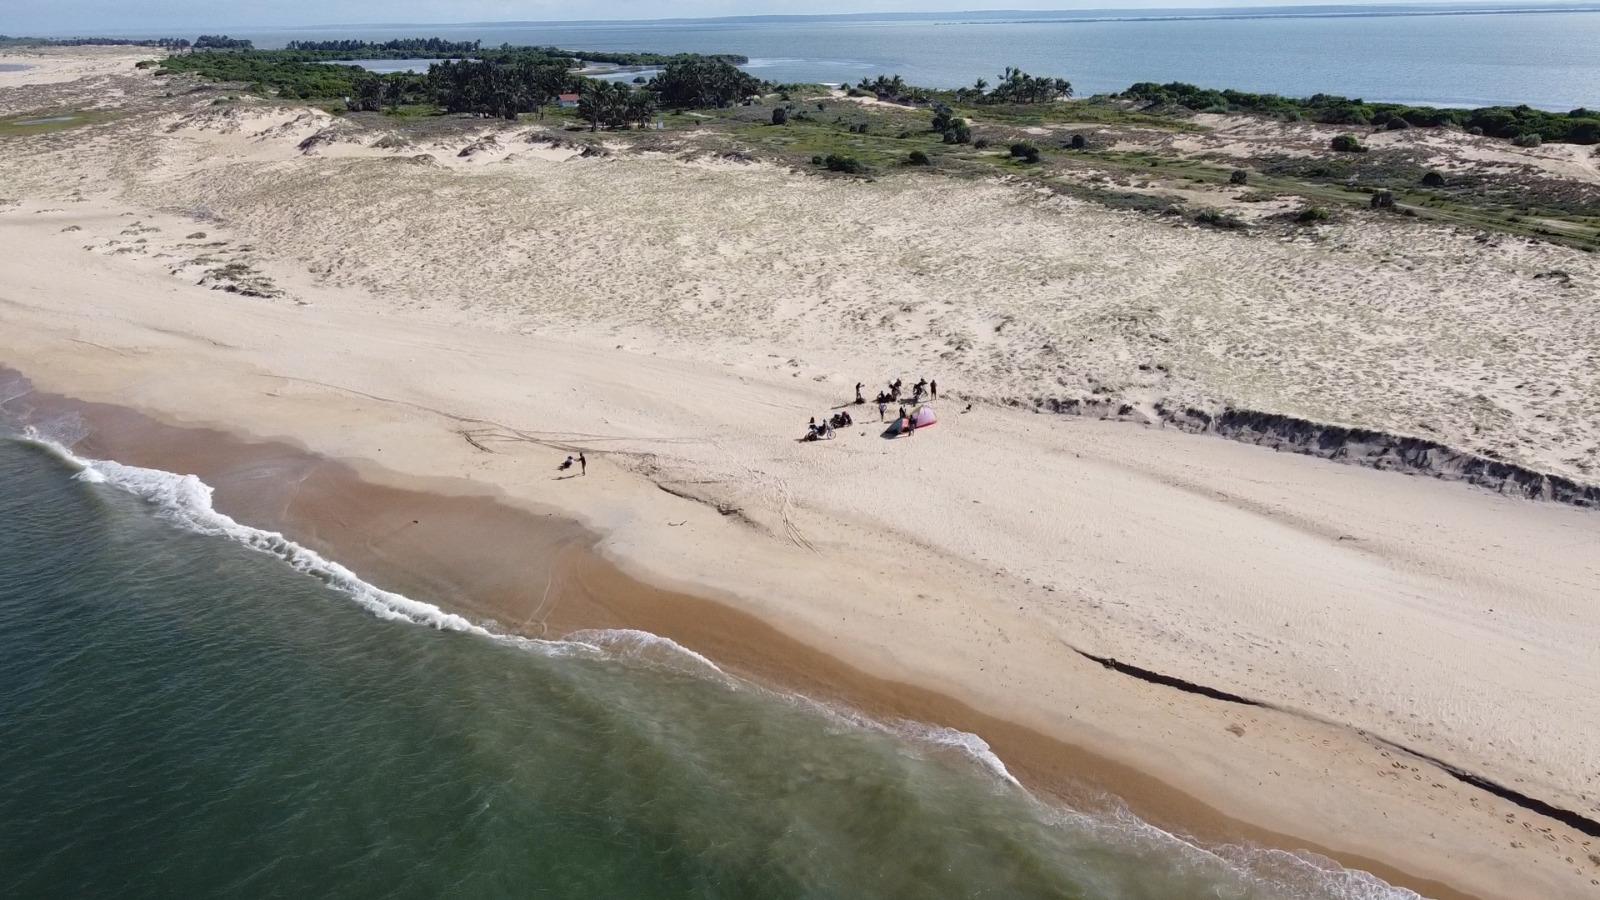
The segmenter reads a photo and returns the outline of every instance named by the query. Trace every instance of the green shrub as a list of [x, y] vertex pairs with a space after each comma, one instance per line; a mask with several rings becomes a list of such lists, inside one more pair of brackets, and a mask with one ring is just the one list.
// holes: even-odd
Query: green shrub
[[1245, 223], [1233, 215], [1213, 209], [1205, 209], [1195, 215], [1195, 221], [1200, 224], [1226, 230], [1236, 230], [1244, 227]]
[[965, 144], [971, 140], [971, 130], [966, 121], [960, 118], [955, 118], [950, 120], [948, 127], [943, 131], [943, 142], [949, 144]]
[[788, 118], [788, 111], [786, 107], [779, 106], [773, 109], [771, 116], [771, 124], [775, 126], [779, 126], [787, 124]]
[[1320, 222], [1328, 221], [1331, 217], [1330, 213], [1325, 208], [1314, 206], [1310, 206], [1301, 210], [1295, 217], [1295, 221], [1300, 224], [1312, 224]]
[[931, 161], [927, 154], [921, 150], [913, 150], [908, 154], [907, 161], [909, 165], [926, 166], [931, 165]]
[[824, 165], [830, 171], [851, 174], [861, 174], [867, 171], [867, 167], [854, 157], [836, 154], [828, 154], [824, 160]]
[[1423, 175], [1421, 182], [1425, 187], [1437, 188], [1445, 186], [1445, 179], [1442, 174], [1436, 171], [1429, 171]]
[[1248, 183], [1248, 171], [1241, 169], [1235, 169], [1230, 173], [1229, 180], [1230, 184], [1237, 185], [1243, 185]]
[[973, 142], [973, 147], [980, 150], [985, 149], [991, 144], [986, 138], [979, 138]]
[[1086, 136], [1082, 134], [1073, 134], [1070, 139], [1068, 145], [1071, 150], [1086, 150], [1088, 146], [1088, 142]]
[[1512, 139], [1513, 144], [1519, 147], [1531, 148], [1541, 146], [1542, 142], [1542, 138], [1540, 134], [1531, 132], [1518, 135]]
[[1040, 159], [1040, 150], [1030, 142], [1017, 142], [1010, 145], [1009, 152], [1011, 157], [1023, 160], [1029, 163], [1037, 163]]
[[1331, 150], [1338, 152], [1366, 152], [1368, 148], [1362, 144], [1353, 134], [1341, 134], [1334, 137], [1330, 143]]

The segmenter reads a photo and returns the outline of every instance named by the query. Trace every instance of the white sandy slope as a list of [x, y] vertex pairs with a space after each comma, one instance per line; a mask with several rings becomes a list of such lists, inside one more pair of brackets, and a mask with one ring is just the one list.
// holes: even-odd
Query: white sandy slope
[[[1161, 345], [1194, 385], [1239, 384], [1270, 410], [1350, 402], [1367, 421], [1449, 411], [1436, 397], [1457, 354], [1472, 355], [1484, 382], [1578, 430], [1591, 403], [1572, 310], [1530, 290], [1511, 308], [1475, 300], [1477, 290], [1522, 291], [1520, 279], [1564, 251], [1518, 244], [1483, 248], [1469, 267], [1467, 239], [1418, 230], [1338, 233], [1337, 243], [1249, 244], [982, 185], [840, 185], [769, 170], [682, 164], [670, 160], [518, 158], [488, 171], [449, 153], [428, 165], [373, 151], [305, 157], [295, 144], [326, 125], [291, 114], [249, 123], [231, 136], [188, 120], [43, 142], [0, 173], [0, 194], [20, 199], [0, 214], [0, 357], [50, 389], [303, 445], [409, 476], [451, 476], [580, 517], [605, 534], [604, 549], [641, 572], [709, 589], [873, 673], [941, 689], [978, 707], [1134, 762], [1238, 817], [1495, 896], [1579, 896], [1600, 873], [1582, 837], [1386, 750], [1353, 729], [1396, 741], [1592, 817], [1599, 811], [1600, 515], [1166, 431], [944, 403], [942, 425], [909, 441], [884, 442], [869, 425], [822, 446], [794, 443], [801, 422], [847, 396], [849, 384], [929, 369], [949, 392], [1000, 396], [1049, 373], [1081, 380], [1083, 363], [1135, 373], [1140, 348]], [[1201, 701], [1103, 672], [1073, 647], [1283, 706], [1281, 714]], [[196, 255], [248, 259], [289, 292], [272, 301], [197, 288]], [[597, 478], [554, 483], [548, 469], [570, 446], [587, 449]], [[1509, 386], [1530, 353], [1529, 377], [1564, 388], [1556, 407]], [[1522, 342], [1540, 314], [1557, 315], [1569, 333]], [[708, 503], [739, 507], [751, 524], [718, 515]], [[1298, 292], [1334, 279], [1314, 304]]]

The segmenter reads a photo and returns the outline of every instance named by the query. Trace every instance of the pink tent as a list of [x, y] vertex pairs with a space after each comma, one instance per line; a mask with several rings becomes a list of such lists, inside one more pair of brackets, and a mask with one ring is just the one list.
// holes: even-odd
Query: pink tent
[[917, 429], [922, 429], [937, 423], [937, 417], [934, 410], [931, 406], [924, 404], [917, 407], [905, 418], [897, 420], [890, 434], [904, 434], [909, 430], [908, 419], [914, 421]]

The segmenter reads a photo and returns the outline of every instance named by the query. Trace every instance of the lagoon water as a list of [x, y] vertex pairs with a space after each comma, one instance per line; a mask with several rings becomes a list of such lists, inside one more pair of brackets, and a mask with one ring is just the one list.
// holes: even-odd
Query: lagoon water
[[1068, 13], [950, 14], [920, 17], [818, 17], [795, 21], [767, 19], [556, 24], [401, 25], [236, 31], [268, 48], [296, 39], [362, 38], [372, 40], [431, 35], [458, 40], [558, 46], [578, 50], [740, 53], [752, 58], [748, 71], [771, 81], [843, 82], [897, 72], [914, 84], [948, 88], [995, 76], [1006, 65], [1069, 78], [1080, 95], [1119, 91], [1138, 81], [1186, 81], [1206, 86], [1302, 96], [1323, 92], [1371, 100], [1463, 106], [1522, 104], [1562, 111], [1600, 103], [1600, 5], [1551, 12], [1469, 13], [1441, 5], [1427, 8], [1427, 15], [1396, 14], [1397, 8], [1368, 7], [1353, 15], [1350, 7], [1166, 11], [1141, 10]]
[[309, 576], [292, 546], [239, 538], [249, 529], [210, 527], [194, 481], [103, 463], [86, 466], [37, 443], [0, 438], [0, 896], [239, 897], [770, 897], [1413, 898], [1370, 877], [1283, 852], [1193, 846], [1126, 816], [1087, 816], [1041, 804], [953, 734], [905, 725], [885, 727], [732, 680], [685, 652], [640, 652], [657, 644], [644, 639], [541, 643], [425, 626], [430, 615], [360, 600], [342, 580]]

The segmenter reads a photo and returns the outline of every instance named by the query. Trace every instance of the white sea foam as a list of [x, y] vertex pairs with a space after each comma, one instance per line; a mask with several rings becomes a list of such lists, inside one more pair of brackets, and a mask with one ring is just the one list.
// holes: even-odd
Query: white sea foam
[[685, 661], [725, 679], [731, 678], [708, 658], [667, 638], [634, 629], [593, 629], [576, 632], [561, 640], [545, 640], [496, 632], [434, 605], [372, 585], [344, 566], [276, 532], [245, 525], [213, 508], [213, 488], [196, 476], [79, 457], [58, 441], [32, 426], [23, 428], [22, 439], [51, 452], [73, 468], [76, 480], [118, 488], [153, 505], [160, 517], [192, 532], [225, 538], [277, 558], [299, 572], [319, 580], [382, 619], [408, 622], [443, 630], [470, 634], [552, 655], [593, 655], [655, 663], [665, 660]]
[[729, 679], [728, 674], [708, 658], [667, 638], [637, 629], [588, 629], [570, 633], [566, 637], [566, 641], [582, 643], [608, 651], [613, 655], [650, 662], [661, 661], [663, 656], [668, 660], [688, 662], [693, 667], [705, 669], [722, 679]]
[[[688, 662], [691, 669], [733, 686], [749, 686], [702, 655], [664, 637], [633, 629], [597, 629], [575, 632], [560, 642], [500, 634], [433, 605], [369, 584], [347, 568], [275, 532], [244, 525], [213, 508], [211, 487], [197, 477], [81, 457], [31, 425], [22, 429], [21, 439], [54, 453], [74, 470], [74, 477], [82, 482], [107, 485], [141, 498], [158, 509], [158, 515], [190, 531], [230, 539], [278, 559], [347, 596], [379, 618], [471, 634], [549, 655], [627, 659], [652, 664]], [[1388, 884], [1364, 871], [1345, 868], [1314, 854], [1240, 845], [1206, 847], [1159, 828], [1128, 812], [1091, 814], [1049, 805], [1027, 792], [982, 738], [964, 731], [907, 720], [880, 721], [850, 709], [820, 703], [802, 695], [780, 694], [782, 698], [799, 702], [849, 726], [887, 733], [912, 744], [959, 751], [1037, 804], [1044, 816], [1059, 825], [1096, 833], [1113, 842], [1146, 846], [1168, 859], [1178, 856], [1197, 866], [1222, 866], [1263, 887], [1280, 888], [1298, 882], [1312, 888], [1312, 896], [1356, 900], [1419, 900], [1420, 894]]]

